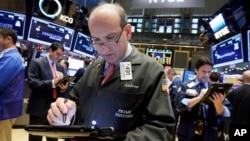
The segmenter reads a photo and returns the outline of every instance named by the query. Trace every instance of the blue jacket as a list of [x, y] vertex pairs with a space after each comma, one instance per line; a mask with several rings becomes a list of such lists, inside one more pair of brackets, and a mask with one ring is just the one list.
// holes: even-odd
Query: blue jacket
[[[197, 96], [192, 96], [187, 93], [187, 89], [191, 89], [196, 91], [198, 93], [200, 92], [198, 86], [197, 82], [194, 80], [192, 80], [186, 83], [185, 83], [181, 86], [181, 90], [176, 97], [176, 106], [177, 110], [181, 112], [181, 116], [177, 133], [179, 141], [191, 141], [195, 136], [195, 131], [197, 128], [195, 123], [199, 118], [200, 114], [202, 113], [205, 123], [203, 136], [203, 140], [201, 141], [218, 141], [218, 130], [219, 126], [218, 121], [222, 119], [221, 118], [226, 116], [227, 114], [226, 109], [225, 112], [221, 115], [216, 115], [215, 108], [212, 104], [210, 105], [206, 105], [208, 104], [201, 106], [200, 104], [196, 104], [192, 109], [188, 109], [186, 105], [181, 102], [185, 98], [190, 99]], [[223, 103], [225, 108], [229, 108], [230, 104]], [[201, 108], [204, 108], [205, 111], [201, 111]]]
[[25, 70], [23, 62], [21, 57], [17, 49], [9, 49], [9, 50], [1, 52], [0, 55], [0, 120], [2, 120], [14, 118], [21, 116], [22, 112], [22, 107], [24, 92], [25, 72]]
[[174, 111], [175, 117], [177, 117], [179, 113], [175, 110], [175, 103], [177, 102], [175, 102], [177, 94], [178, 94], [178, 89], [182, 86], [182, 82], [180, 78], [181, 77], [175, 76], [173, 80], [172, 81], [172, 82], [169, 87], [169, 92], [171, 100], [172, 106]]

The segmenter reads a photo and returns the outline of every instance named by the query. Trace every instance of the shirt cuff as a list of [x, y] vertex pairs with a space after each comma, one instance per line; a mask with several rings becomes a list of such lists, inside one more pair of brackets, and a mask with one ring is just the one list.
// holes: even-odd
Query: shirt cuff
[[224, 111], [222, 115], [224, 117], [230, 117], [231, 115], [229, 110], [225, 105], [224, 107]]
[[181, 102], [182, 102], [182, 104], [186, 105], [187, 107], [190, 102], [190, 99], [186, 98], [183, 98]]
[[54, 78], [52, 81], [52, 88], [56, 88], [55, 84], [54, 83]]

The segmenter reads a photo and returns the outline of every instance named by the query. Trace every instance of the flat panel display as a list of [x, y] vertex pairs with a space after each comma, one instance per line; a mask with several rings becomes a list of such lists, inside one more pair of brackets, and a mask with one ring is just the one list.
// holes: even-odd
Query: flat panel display
[[28, 35], [28, 40], [37, 43], [47, 45], [51, 45], [51, 43], [55, 42], [59, 42], [63, 44], [65, 50], [70, 50], [71, 48], [73, 38], [74, 34], [74, 30], [70, 28], [66, 27], [41, 19], [34, 17], [33, 16], [30, 23], [30, 27]]
[[95, 57], [96, 51], [94, 47], [89, 46], [88, 41], [88, 40], [90, 37], [80, 32], [78, 32], [77, 35], [75, 43], [73, 50], [73, 52], [81, 54], [91, 58]]
[[7, 27], [12, 29], [16, 31], [18, 36], [18, 40], [19, 39], [23, 40], [24, 36], [25, 25], [26, 19], [26, 15], [17, 13], [4, 11], [0, 10], [0, 26]]
[[209, 26], [210, 25], [212, 30], [214, 33], [215, 40], [216, 39], [218, 39], [230, 33], [230, 31], [227, 25], [226, 24], [226, 23], [222, 14], [221, 12], [220, 14], [219, 14], [213, 19], [209, 22]]
[[238, 34], [233, 36], [212, 46], [212, 60], [215, 68], [216, 67], [220, 67], [228, 65], [237, 64], [235, 63], [240, 63], [244, 62], [244, 58], [242, 40], [242, 34], [240, 33]]
[[248, 59], [247, 61], [249, 62], [250, 60], [250, 29], [248, 30], [247, 31], [247, 46], [248, 50], [247, 48], [248, 52], [247, 54], [249, 55], [247, 55]]
[[183, 81], [182, 79], [183, 83], [184, 83], [192, 80], [196, 78], [196, 75], [194, 71], [185, 69], [183, 73]]
[[146, 54], [151, 57], [152, 57], [158, 61], [160, 63], [165, 66], [167, 65], [170, 66], [172, 65], [173, 51], [170, 49], [161, 49], [147, 48], [146, 50]]

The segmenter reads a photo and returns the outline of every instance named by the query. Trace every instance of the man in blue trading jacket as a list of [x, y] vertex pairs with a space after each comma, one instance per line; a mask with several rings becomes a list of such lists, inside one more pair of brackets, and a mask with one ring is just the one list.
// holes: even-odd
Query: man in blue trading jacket
[[179, 141], [192, 141], [196, 140], [201, 141], [218, 141], [218, 126], [217, 121], [221, 116], [228, 117], [230, 116], [230, 112], [227, 106], [223, 105], [223, 102], [225, 98], [225, 94], [218, 93], [216, 92], [212, 94], [209, 98], [212, 102], [211, 104], [201, 104], [201, 101], [206, 91], [209, 86], [209, 78], [213, 65], [209, 59], [205, 57], [201, 57], [196, 61], [195, 65], [196, 79], [193, 80], [185, 84], [181, 87], [181, 91], [178, 94], [176, 98], [177, 104], [177, 110], [181, 112], [180, 122], [178, 129], [177, 134]]
[[15, 118], [21, 116], [22, 112], [22, 107], [24, 92], [25, 71], [24, 64], [23, 60], [15, 45], [17, 40], [17, 35], [15, 31], [11, 29], [3, 27], [0, 27], [0, 140], [3, 141], [11, 141], [12, 132], [12, 125], [14, 124]]
[[[106, 4], [98, 5], [92, 12], [88, 21], [89, 28], [93, 42], [91, 43], [96, 49], [103, 59], [96, 60], [93, 64], [88, 67], [83, 75], [70, 92], [71, 100], [65, 103], [63, 98], [59, 98], [52, 104], [47, 117], [51, 125], [69, 125], [73, 116], [77, 109], [76, 124], [92, 127], [113, 127], [116, 132], [121, 133], [117, 140], [132, 141], [169, 141], [172, 139], [175, 122], [175, 120], [169, 96], [162, 89], [162, 82], [165, 77], [163, 66], [153, 59], [141, 53], [129, 43], [132, 33], [131, 25], [127, 23], [127, 17], [123, 8], [117, 4]], [[68, 115], [64, 124], [63, 120], [63, 114]], [[86, 138], [76, 139], [77, 140], [86, 141]]]
[[168, 79], [172, 82], [171, 83], [169, 86], [169, 92], [171, 100], [172, 105], [176, 119], [178, 118], [178, 114], [176, 110], [175, 109], [175, 103], [174, 105], [175, 101], [174, 103], [175, 98], [178, 93], [178, 91], [179, 91], [182, 84], [182, 82], [180, 78], [177, 74], [175, 70], [174, 69], [170, 69], [167, 71], [167, 75]]
[[179, 115], [180, 114], [176, 111], [175, 104], [175, 98], [178, 93], [180, 90], [182, 83], [182, 82], [180, 78], [177, 74], [175, 70], [174, 69], [170, 69], [167, 71], [167, 75], [168, 79], [172, 82], [171, 83], [169, 86], [169, 93], [171, 100], [171, 102], [173, 109], [176, 120], [174, 135], [173, 141], [175, 141], [176, 132], [178, 123]]

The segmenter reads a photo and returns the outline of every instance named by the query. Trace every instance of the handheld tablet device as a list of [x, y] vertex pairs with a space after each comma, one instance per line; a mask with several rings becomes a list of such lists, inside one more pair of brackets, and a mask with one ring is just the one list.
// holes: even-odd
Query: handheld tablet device
[[66, 84], [66, 82], [71, 82], [75, 80], [77, 78], [73, 76], [67, 76], [65, 77], [56, 83], [56, 87], [57, 86], [63, 83], [64, 84]]
[[105, 138], [111, 138], [112, 140], [112, 136], [114, 132], [114, 130], [112, 127], [98, 128], [93, 128], [81, 125], [65, 126], [59, 126], [41, 125], [26, 125], [24, 128], [26, 131], [33, 135], [43, 136], [60, 138], [64, 138], [81, 137], [88, 137]]
[[218, 92], [224, 94], [226, 94], [226, 98], [227, 96], [232, 89], [233, 84], [231, 83], [214, 83], [216, 84], [211, 84], [209, 88], [201, 101], [201, 102], [206, 104], [210, 104], [212, 103], [209, 99], [209, 98], [214, 92]]

